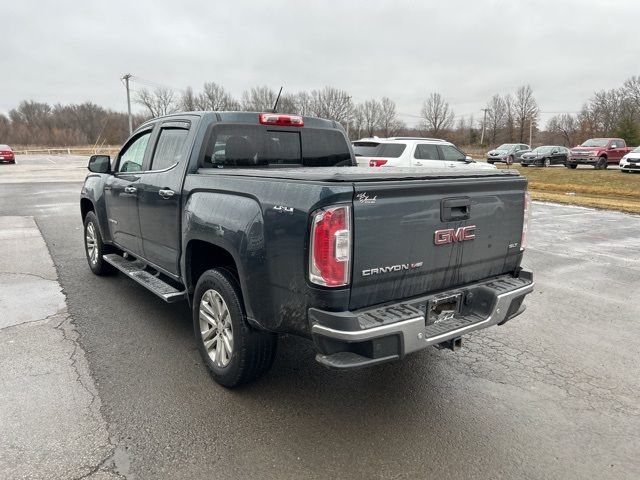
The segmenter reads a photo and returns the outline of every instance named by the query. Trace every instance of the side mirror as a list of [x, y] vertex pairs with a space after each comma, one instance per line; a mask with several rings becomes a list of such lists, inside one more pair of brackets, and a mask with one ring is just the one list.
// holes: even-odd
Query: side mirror
[[467, 155], [466, 155], [464, 159], [467, 163], [473, 163], [475, 162], [471, 156]]
[[616, 146], [614, 143], [612, 146], [611, 144], [608, 148], [608, 150], [612, 150], [616, 148]]
[[92, 155], [89, 160], [88, 166], [88, 170], [94, 173], [98, 173], [103, 174], [110, 172], [110, 156], [106, 155]]

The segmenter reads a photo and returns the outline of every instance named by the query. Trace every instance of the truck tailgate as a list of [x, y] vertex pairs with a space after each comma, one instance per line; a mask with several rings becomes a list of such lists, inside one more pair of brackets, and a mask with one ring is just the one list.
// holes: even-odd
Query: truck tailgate
[[413, 180], [386, 182], [354, 182], [353, 233], [353, 267], [350, 306], [352, 310], [437, 291], [514, 271], [519, 262], [526, 186], [526, 178], [518, 176], [459, 178], [436, 180]]

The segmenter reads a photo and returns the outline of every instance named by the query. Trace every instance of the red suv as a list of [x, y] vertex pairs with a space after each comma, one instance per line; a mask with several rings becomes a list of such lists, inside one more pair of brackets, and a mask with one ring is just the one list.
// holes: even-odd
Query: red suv
[[593, 165], [595, 169], [606, 169], [609, 163], [618, 164], [622, 157], [633, 149], [627, 147], [625, 141], [619, 138], [595, 138], [587, 140], [579, 146], [573, 148], [570, 152], [570, 156], [566, 163], [567, 168], [576, 169], [578, 164], [588, 164]]
[[15, 165], [15, 156], [13, 150], [7, 145], [0, 144], [0, 163], [14, 163]]

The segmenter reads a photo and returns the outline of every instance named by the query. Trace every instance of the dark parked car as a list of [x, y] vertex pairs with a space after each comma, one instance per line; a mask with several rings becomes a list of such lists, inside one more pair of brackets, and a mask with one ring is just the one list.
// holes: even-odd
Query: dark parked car
[[521, 160], [521, 165], [525, 167], [532, 165], [543, 167], [547, 167], [553, 165], [565, 165], [570, 154], [568, 148], [561, 146], [540, 146], [529, 152], [522, 155]]
[[13, 150], [9, 146], [4, 144], [0, 144], [0, 163], [11, 163], [15, 164], [15, 156]]
[[231, 112], [202, 112], [171, 115], [146, 122], [135, 131], [112, 163], [107, 155], [92, 156], [80, 199], [86, 255], [90, 269], [98, 276], [119, 270], [167, 302], [186, 301], [191, 308], [195, 338], [202, 357], [216, 382], [232, 387], [264, 375], [274, 360], [278, 333], [293, 334], [313, 340], [320, 364], [339, 369], [362, 367], [392, 361], [431, 345], [459, 348], [462, 334], [508, 322], [524, 310], [523, 300], [533, 289], [532, 273], [521, 268], [529, 207], [526, 179], [513, 170], [420, 168], [359, 168], [342, 127], [334, 121], [271, 113]]

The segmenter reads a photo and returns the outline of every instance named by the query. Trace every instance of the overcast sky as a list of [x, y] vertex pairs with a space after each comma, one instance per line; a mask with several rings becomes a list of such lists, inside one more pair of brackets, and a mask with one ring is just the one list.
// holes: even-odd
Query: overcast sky
[[179, 89], [192, 85], [196, 91], [206, 81], [218, 82], [239, 98], [244, 88], [267, 84], [275, 90], [283, 84], [286, 92], [316, 89], [328, 84], [349, 91], [356, 102], [385, 95], [396, 101], [403, 120], [413, 125], [425, 98], [432, 92], [441, 92], [458, 115], [479, 117], [487, 100], [495, 93], [505, 94], [524, 84], [531, 84], [542, 112], [576, 112], [595, 90], [619, 87], [627, 77], [640, 74], [640, 0], [576, 1], [553, 0], [465, 1], [353, 1], [257, 0], [253, 1], [77, 0], [36, 1], [26, 0], [0, 0], [2, 27], [0, 34], [0, 111], [6, 112], [25, 99], [67, 104], [89, 100], [109, 108], [126, 111], [126, 96], [120, 78], [124, 73]]

